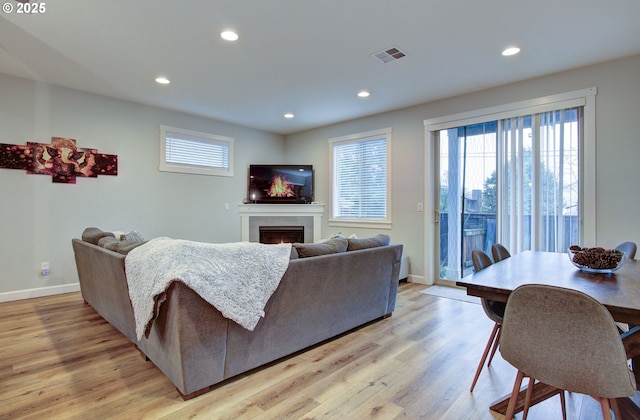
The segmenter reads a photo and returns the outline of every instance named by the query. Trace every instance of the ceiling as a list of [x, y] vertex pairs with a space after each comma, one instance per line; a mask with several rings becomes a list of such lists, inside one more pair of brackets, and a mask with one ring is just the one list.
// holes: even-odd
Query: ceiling
[[[19, 1], [5, 0], [14, 10], [0, 14], [0, 73], [217, 119], [284, 135], [582, 66], [640, 53], [640, 1], [634, 0], [352, 0], [57, 0], [44, 3], [44, 14], [16, 14]], [[395, 46], [407, 56], [384, 65], [371, 55]], [[238, 32], [240, 38], [234, 42], [223, 41], [218, 34], [228, 27]], [[514, 44], [521, 48], [520, 55], [502, 57], [501, 50]], [[171, 79], [170, 85], [158, 85], [153, 79], [161, 75]], [[362, 89], [370, 91], [371, 96], [363, 100], [355, 95]], [[292, 120], [282, 117], [287, 111], [296, 115]]]

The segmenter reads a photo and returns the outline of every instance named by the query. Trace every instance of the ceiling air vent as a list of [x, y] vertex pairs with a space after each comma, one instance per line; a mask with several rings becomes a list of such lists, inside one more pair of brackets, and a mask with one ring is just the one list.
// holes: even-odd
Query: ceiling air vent
[[372, 54], [373, 58], [383, 63], [387, 63], [395, 61], [400, 59], [406, 56], [406, 54], [396, 47], [394, 47]]

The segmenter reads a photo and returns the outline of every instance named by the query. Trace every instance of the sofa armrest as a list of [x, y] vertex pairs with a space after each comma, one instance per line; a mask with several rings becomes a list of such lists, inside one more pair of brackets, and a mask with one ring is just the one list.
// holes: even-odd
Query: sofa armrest
[[125, 275], [125, 255], [110, 251], [101, 247], [79, 239], [72, 239], [72, 243], [81, 291], [84, 300], [98, 312], [101, 316], [133, 342], [137, 343], [133, 312], [129, 297], [127, 283]]

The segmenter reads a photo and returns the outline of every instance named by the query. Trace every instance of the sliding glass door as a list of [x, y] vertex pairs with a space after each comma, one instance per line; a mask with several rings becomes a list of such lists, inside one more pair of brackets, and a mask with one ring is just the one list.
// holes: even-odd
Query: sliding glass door
[[496, 122], [491, 122], [438, 131], [437, 135], [440, 159], [439, 178], [439, 219], [440, 277], [444, 279], [457, 280], [472, 271], [471, 252], [475, 248], [484, 249], [487, 238], [495, 237], [496, 206], [495, 201], [496, 145]]
[[512, 254], [526, 250], [540, 250], [564, 253], [569, 245], [579, 243], [580, 188], [581, 106], [567, 109], [548, 111], [443, 129], [432, 132], [439, 158], [437, 198], [439, 203], [437, 216], [436, 241], [439, 249], [440, 279], [457, 280], [472, 272], [471, 251], [478, 248], [490, 254], [491, 244], [498, 242], [506, 246]]

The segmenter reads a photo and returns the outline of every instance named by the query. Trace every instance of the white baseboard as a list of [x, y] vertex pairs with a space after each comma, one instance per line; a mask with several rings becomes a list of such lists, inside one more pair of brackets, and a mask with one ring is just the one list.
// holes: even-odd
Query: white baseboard
[[0, 302], [6, 302], [39, 297], [48, 296], [72, 292], [79, 291], [80, 289], [79, 283], [53, 286], [17, 291], [0, 293]]
[[400, 270], [399, 275], [399, 279], [402, 280], [406, 279], [407, 282], [424, 284], [428, 285], [432, 283], [427, 282], [426, 278], [423, 276], [414, 275], [409, 273], [410, 269], [410, 264], [408, 256], [402, 256], [401, 259]]
[[408, 282], [422, 284], [429, 285], [432, 283], [427, 282], [426, 278], [423, 276], [421, 276], [410, 274], [407, 279]]

